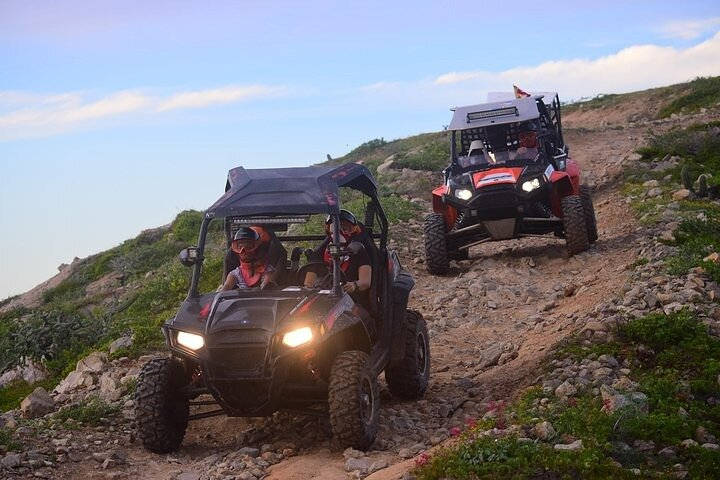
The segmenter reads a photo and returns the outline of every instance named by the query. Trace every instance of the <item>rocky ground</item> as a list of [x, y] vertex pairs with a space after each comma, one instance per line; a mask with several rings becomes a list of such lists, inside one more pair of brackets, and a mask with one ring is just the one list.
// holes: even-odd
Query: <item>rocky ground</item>
[[[21, 422], [17, 434], [27, 448], [21, 452], [0, 452], [0, 478], [115, 479], [131, 478], [193, 480], [206, 479], [332, 479], [365, 478], [372, 480], [408, 479], [416, 457], [449, 439], [475, 420], [493, 412], [527, 386], [537, 384], [559, 395], [588, 388], [614, 399], [618, 385], [627, 386], [627, 367], [611, 357], [588, 358], [578, 363], [557, 361], [549, 366], [548, 355], [564, 338], [580, 333], [588, 342], [606, 341], [626, 314], [667, 311], [689, 304], [715, 331], [720, 331], [720, 309], [715, 301], [720, 289], [695, 272], [681, 278], [667, 278], [662, 269], [662, 258], [672, 251], [658, 240], [670, 230], [674, 206], [658, 213], [659, 223], [645, 228], [636, 221], [617, 183], [621, 169], [638, 161], [633, 151], [640, 146], [649, 128], [666, 128], [687, 118], [658, 123], [643, 120], [628, 122], [642, 117], [627, 111], [591, 128], [567, 128], [566, 141], [593, 189], [600, 239], [589, 251], [569, 258], [563, 240], [547, 237], [486, 244], [472, 248], [470, 260], [454, 263], [450, 276], [439, 278], [428, 275], [424, 269], [420, 222], [410, 222], [395, 229], [392, 236], [406, 266], [412, 270], [417, 282], [410, 305], [425, 316], [430, 333], [432, 361], [431, 385], [422, 401], [400, 403], [383, 388], [380, 430], [372, 451], [340, 450], [331, 438], [329, 424], [319, 419], [280, 414], [266, 419], [209, 418], [190, 425], [181, 450], [171, 455], [148, 454], [134, 439], [132, 427], [132, 398], [124, 385], [132, 381], [145, 359], [108, 361], [103, 353], [87, 358], [46, 401], [61, 406], [72, 405], [92, 393], [119, 407], [121, 413], [102, 422], [100, 427], [60, 424], [46, 416], [32, 423]], [[5, 426], [18, 425], [19, 411], [2, 416]], [[542, 438], [552, 426], [540, 426], [533, 434]], [[717, 445], [716, 439], [706, 437], [687, 440]], [[581, 127], [570, 117], [566, 121], [567, 127]], [[642, 266], [634, 264], [640, 256], [650, 260]]]

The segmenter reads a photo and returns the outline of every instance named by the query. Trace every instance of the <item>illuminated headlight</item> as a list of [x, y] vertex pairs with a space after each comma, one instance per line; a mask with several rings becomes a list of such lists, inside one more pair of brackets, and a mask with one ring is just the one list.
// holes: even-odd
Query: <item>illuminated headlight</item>
[[522, 185], [522, 189], [526, 192], [530, 192], [540, 187], [541, 183], [539, 179], [538, 178], [534, 178], [534, 179], [527, 181], [525, 181]]
[[559, 170], [565, 170], [566, 166], [566, 159], [562, 158], [564, 159], [558, 159], [557, 161], [557, 165]]
[[180, 331], [177, 335], [177, 342], [181, 345], [194, 351], [199, 349], [204, 346], [204, 340], [202, 336]]
[[313, 333], [310, 327], [304, 327], [285, 333], [281, 342], [285, 345], [293, 348], [304, 344], [309, 342], [313, 337]]
[[468, 189], [456, 189], [454, 193], [454, 195], [458, 198], [462, 200], [469, 200], [472, 196], [472, 191]]

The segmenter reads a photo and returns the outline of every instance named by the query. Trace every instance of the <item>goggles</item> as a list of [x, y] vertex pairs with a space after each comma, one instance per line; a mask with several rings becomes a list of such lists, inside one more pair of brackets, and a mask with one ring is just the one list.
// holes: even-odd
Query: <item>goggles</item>
[[260, 243], [256, 241], [250, 240], [234, 240], [231, 246], [232, 250], [238, 253], [247, 253], [255, 251], [259, 247]]

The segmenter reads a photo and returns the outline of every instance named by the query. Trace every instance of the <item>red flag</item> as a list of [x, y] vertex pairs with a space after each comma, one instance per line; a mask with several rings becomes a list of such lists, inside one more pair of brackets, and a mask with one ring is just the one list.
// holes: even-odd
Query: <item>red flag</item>
[[518, 87], [514, 84], [513, 87], [514, 93], [516, 98], [530, 97], [531, 95]]

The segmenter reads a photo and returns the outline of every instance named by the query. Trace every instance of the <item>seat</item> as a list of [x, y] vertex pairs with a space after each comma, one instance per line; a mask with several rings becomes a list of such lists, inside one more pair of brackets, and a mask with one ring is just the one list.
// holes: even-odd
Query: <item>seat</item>
[[380, 272], [381, 266], [379, 249], [371, 237], [366, 227], [361, 222], [357, 222], [361, 229], [361, 233], [356, 237], [363, 245], [370, 258], [372, 270], [371, 286], [368, 295], [368, 301], [366, 306], [368, 311], [373, 318], [378, 318], [378, 287], [381, 276]]

